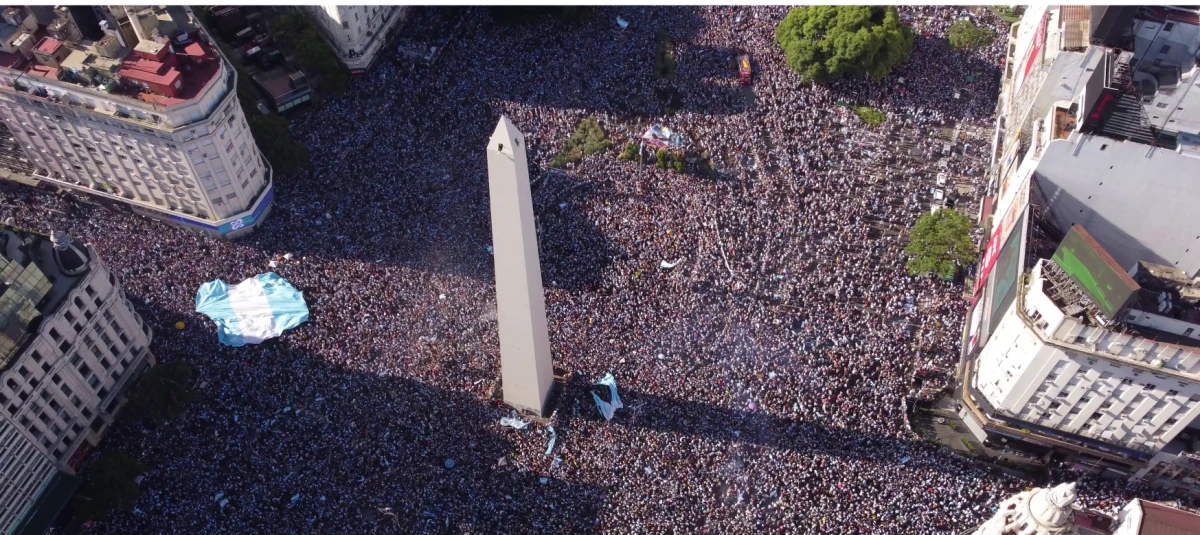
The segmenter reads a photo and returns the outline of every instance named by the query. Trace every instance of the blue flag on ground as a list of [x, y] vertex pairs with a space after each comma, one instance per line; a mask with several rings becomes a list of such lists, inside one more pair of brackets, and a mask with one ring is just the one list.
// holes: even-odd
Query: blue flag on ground
[[280, 335], [283, 331], [294, 328], [307, 321], [309, 312], [302, 293], [276, 273], [264, 273], [231, 286], [219, 279], [205, 283], [199, 288], [196, 297], [196, 311], [204, 314], [216, 323], [220, 342], [225, 345], [238, 347], [248, 344], [255, 344]]

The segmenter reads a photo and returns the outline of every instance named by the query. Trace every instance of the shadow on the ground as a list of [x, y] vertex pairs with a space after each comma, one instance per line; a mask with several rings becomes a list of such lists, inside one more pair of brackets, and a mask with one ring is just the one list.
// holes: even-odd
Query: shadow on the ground
[[[605, 490], [564, 480], [553, 466], [524, 467], [513, 459], [513, 437], [524, 436], [498, 424], [505, 411], [466, 389], [449, 389], [394, 375], [351, 371], [330, 363], [327, 356], [304, 353], [291, 343], [316, 332], [309, 324], [259, 345], [234, 348], [219, 345], [211, 323], [188, 315], [188, 327], [181, 332], [168, 325], [179, 316], [149, 304], [135, 306], [157, 333], [151, 349], [163, 361], [183, 360], [192, 364], [198, 396], [180, 419], [154, 430], [140, 422], [122, 421], [108, 433], [100, 451], [121, 448], [135, 456], [148, 467], [137, 512], [117, 513], [113, 519], [99, 522], [94, 533], [224, 532], [323, 533], [581, 533], [594, 528]], [[231, 500], [224, 510], [213, 501], [218, 492]]]

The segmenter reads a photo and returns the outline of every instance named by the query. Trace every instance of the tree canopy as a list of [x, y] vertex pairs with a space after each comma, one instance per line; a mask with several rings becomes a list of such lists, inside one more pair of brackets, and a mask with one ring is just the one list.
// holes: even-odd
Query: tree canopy
[[914, 44], [914, 34], [909, 26], [902, 24], [895, 6], [809, 6], [793, 8], [776, 28], [776, 40], [783, 50], [787, 64], [808, 82], [824, 82], [844, 76], [863, 76], [877, 80], [886, 76], [894, 66], [909, 59]]
[[970, 20], [960, 19], [950, 26], [947, 33], [950, 44], [954, 49], [963, 50], [968, 50], [980, 48], [990, 45], [994, 40], [995, 36], [991, 32], [984, 28], [979, 27]]
[[322, 38], [315, 25], [303, 13], [295, 12], [275, 18], [270, 22], [271, 36], [285, 53], [291, 53], [307, 73], [317, 76], [320, 82], [320, 89], [324, 92], [336, 94], [345, 90], [349, 82], [348, 77], [331, 46]]
[[923, 214], [913, 226], [905, 252], [909, 257], [907, 268], [911, 274], [920, 274], [931, 273], [943, 278], [950, 278], [954, 276], [959, 266], [969, 265], [977, 259], [978, 251], [970, 236], [972, 224], [967, 217], [952, 209], [940, 209], [940, 210]]

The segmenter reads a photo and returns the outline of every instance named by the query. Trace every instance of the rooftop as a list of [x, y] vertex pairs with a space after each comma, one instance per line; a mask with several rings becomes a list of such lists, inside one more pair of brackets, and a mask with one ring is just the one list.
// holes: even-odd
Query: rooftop
[[37, 51], [46, 54], [53, 54], [59, 50], [63, 45], [62, 41], [60, 41], [52, 37], [47, 36], [40, 40], [36, 48]]
[[1200, 515], [1164, 505], [1144, 500], [1139, 500], [1143, 510], [1143, 516], [1138, 535], [1193, 535], [1200, 532]]
[[[159, 25], [149, 32], [148, 38], [122, 47], [114, 32], [97, 40], [64, 41], [48, 35], [47, 27], [39, 26], [34, 31], [16, 30], [24, 34], [13, 39], [12, 46], [17, 52], [7, 53], [0, 50], [0, 67], [21, 71], [34, 80], [56, 80], [101, 93], [108, 93], [164, 107], [180, 104], [196, 97], [220, 71], [221, 57], [204, 33], [189, 20], [179, 21], [171, 17], [187, 17], [182, 13], [171, 14], [169, 10], [156, 10]], [[22, 49], [21, 40], [27, 40], [37, 45]], [[51, 56], [57, 56], [52, 64], [42, 64]], [[29, 54], [30, 48], [40, 55]]]
[[1054, 110], [1054, 120], [1052, 136], [1052, 140], [1061, 139], [1067, 139], [1071, 132], [1075, 130], [1077, 121], [1076, 114], [1068, 108], [1056, 107]]
[[73, 245], [64, 234], [58, 233], [51, 237], [0, 224], [0, 369], [5, 369], [15, 356], [20, 354], [32, 333], [36, 331], [42, 316], [55, 310], [87, 270], [88, 255], [86, 247]]
[[[1134, 276], [1119, 266], [1083, 227], [1076, 225], [1060, 243], [1058, 248], [1043, 266], [1042, 272], [1044, 283], [1042, 291], [1061, 312], [1085, 325], [1102, 327], [1111, 331], [1181, 348], [1200, 349], [1200, 339], [1162, 330], [1160, 325], [1133, 316], [1130, 311], [1140, 311], [1200, 326], [1200, 311], [1197, 306], [1200, 295], [1200, 283], [1193, 283], [1180, 269], [1142, 261], [1132, 272]], [[1166, 292], [1167, 298], [1159, 299]]]

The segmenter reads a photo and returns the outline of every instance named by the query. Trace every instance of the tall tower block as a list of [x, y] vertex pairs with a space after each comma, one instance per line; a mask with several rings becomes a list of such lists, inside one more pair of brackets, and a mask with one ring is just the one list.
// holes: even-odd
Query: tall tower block
[[515, 408], [542, 414], [553, 383], [553, 373], [538, 249], [524, 138], [508, 118], [502, 116], [488, 143], [487, 150], [496, 288], [504, 402]]

